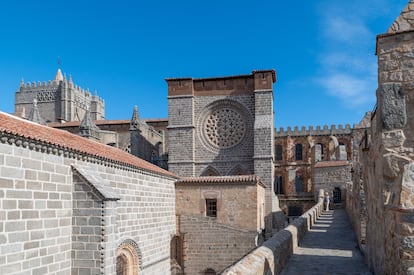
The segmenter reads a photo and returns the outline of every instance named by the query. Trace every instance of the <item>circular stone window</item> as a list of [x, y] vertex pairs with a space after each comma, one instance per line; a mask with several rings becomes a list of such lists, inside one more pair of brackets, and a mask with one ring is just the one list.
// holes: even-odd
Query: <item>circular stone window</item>
[[225, 149], [233, 147], [237, 145], [242, 141], [246, 134], [247, 130], [246, 115], [238, 108], [232, 104], [222, 102], [218, 103], [216, 102], [215, 106], [211, 107], [204, 111], [201, 118], [202, 120], [200, 132], [202, 133], [202, 139], [214, 148], [221, 149]]

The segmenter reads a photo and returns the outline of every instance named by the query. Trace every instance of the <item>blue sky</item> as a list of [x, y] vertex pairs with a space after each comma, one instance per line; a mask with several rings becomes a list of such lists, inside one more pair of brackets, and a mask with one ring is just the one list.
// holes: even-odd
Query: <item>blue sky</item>
[[14, 112], [14, 94], [22, 78], [27, 82], [52, 80], [57, 69], [57, 56], [61, 58], [61, 69], [67, 75], [71, 74], [76, 84], [89, 89], [105, 99], [107, 119], [130, 119], [134, 105], [138, 105], [141, 118], [166, 118], [168, 111], [166, 77], [207, 77], [248, 74], [257, 69], [276, 69], [278, 81], [274, 86], [275, 123], [276, 127], [311, 125], [358, 123], [366, 111], [370, 111], [374, 107], [377, 76], [375, 41], [377, 34], [385, 33], [409, 0], [348, 0], [276, 1], [272, 0], [252, 1], [243, 0], [177, 1], [90, 0], [56, 1], [0, 1], [0, 111]]

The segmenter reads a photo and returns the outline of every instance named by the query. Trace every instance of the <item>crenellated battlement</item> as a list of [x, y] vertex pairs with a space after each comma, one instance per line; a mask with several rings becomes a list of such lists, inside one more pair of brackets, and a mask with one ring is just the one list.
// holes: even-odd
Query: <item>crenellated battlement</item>
[[340, 124], [338, 125], [330, 125], [332, 126], [324, 125], [323, 127], [319, 126], [314, 127], [310, 125], [307, 129], [305, 125], [300, 128], [296, 125], [292, 130], [292, 127], [287, 127], [286, 131], [282, 126], [280, 129], [276, 129], [275, 133], [275, 137], [296, 136], [308, 136], [331, 135], [338, 135], [351, 134], [354, 127], [352, 129], [349, 123], [345, 125]]
[[35, 101], [39, 109], [40, 115], [45, 121], [56, 122], [61, 122], [78, 121], [84, 117], [86, 111], [89, 110], [94, 120], [101, 120], [105, 118], [105, 106], [104, 99], [99, 97], [95, 90], [93, 94], [88, 90], [74, 84], [72, 76], [67, 77], [58, 69], [55, 76], [52, 80], [40, 82], [26, 82], [22, 79], [15, 95], [15, 114], [22, 117], [26, 117], [33, 109], [33, 107]]
[[85, 89], [80, 86], [74, 84], [71, 78], [68, 81], [65, 76], [63, 80], [52, 80], [40, 82], [41, 81], [35, 82], [30, 82], [24, 83], [23, 79], [20, 84], [18, 92], [23, 93], [48, 93], [57, 91], [60, 86], [66, 87], [73, 90], [77, 94], [85, 98], [89, 98], [93, 101], [99, 102], [100, 103], [104, 103], [104, 99], [98, 96], [96, 90], [93, 96], [89, 90], [90, 89]]

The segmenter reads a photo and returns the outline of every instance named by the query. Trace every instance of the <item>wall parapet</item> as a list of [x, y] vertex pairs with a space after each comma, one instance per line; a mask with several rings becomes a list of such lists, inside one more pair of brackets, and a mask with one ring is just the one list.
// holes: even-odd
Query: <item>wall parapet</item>
[[332, 126], [324, 125], [323, 127], [319, 126], [314, 127], [312, 126], [303, 126], [300, 128], [296, 125], [292, 130], [292, 127], [287, 127], [286, 131], [283, 127], [276, 129], [275, 133], [275, 137], [298, 136], [307, 136], [314, 135], [312, 136], [325, 135], [342, 135], [351, 134], [353, 129], [355, 125], [351, 128], [350, 124], [345, 125], [340, 124], [338, 125], [330, 125]]
[[243, 274], [247, 275], [262, 274], [280, 274], [286, 266], [294, 252], [294, 250], [298, 245], [298, 244], [304, 237], [316, 220], [318, 216], [322, 213], [323, 207], [323, 201], [319, 199], [319, 202], [292, 223], [274, 235], [260, 246], [231, 266], [224, 270], [221, 274], [224, 275], [238, 275]]

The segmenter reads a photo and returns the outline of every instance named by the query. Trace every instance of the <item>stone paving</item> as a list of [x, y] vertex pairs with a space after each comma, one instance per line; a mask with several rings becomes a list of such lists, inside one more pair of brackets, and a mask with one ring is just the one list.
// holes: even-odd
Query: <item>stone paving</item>
[[324, 274], [347, 275], [352, 274], [365, 275], [372, 274], [366, 265], [363, 256], [358, 248], [354, 232], [344, 209], [334, 209], [336, 210], [324, 211], [311, 230], [304, 238], [297, 249], [292, 256], [288, 264], [281, 275], [302, 274], [300, 275], [316, 274], [320, 275]]

